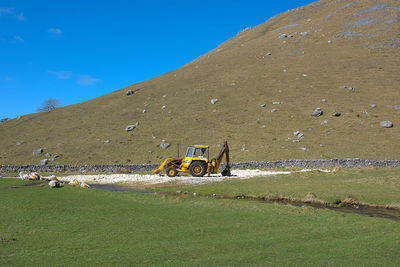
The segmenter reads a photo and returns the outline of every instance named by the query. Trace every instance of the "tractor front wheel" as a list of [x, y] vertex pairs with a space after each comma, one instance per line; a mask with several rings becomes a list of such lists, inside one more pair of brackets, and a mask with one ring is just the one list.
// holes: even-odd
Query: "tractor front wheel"
[[199, 161], [195, 161], [190, 165], [189, 170], [191, 175], [197, 177], [203, 177], [206, 172], [207, 171], [204, 162]]
[[178, 172], [176, 167], [171, 167], [167, 169], [167, 176], [169, 177], [173, 177], [177, 176]]

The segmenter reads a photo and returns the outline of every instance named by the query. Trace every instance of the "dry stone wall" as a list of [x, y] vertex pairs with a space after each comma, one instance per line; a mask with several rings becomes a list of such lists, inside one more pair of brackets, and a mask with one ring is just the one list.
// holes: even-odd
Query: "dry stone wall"
[[298, 167], [307, 168], [323, 168], [341, 167], [345, 168], [368, 167], [375, 167], [400, 168], [400, 160], [386, 160], [380, 161], [370, 160], [366, 160], [355, 158], [349, 159], [341, 159], [319, 160], [293, 160], [271, 161], [262, 161], [244, 162], [232, 164], [234, 168], [246, 169], [251, 168], [258, 168], [262, 167], [273, 168]]
[[[290, 167], [313, 168], [324, 168], [341, 167], [345, 168], [368, 167], [400, 168], [400, 160], [385, 160], [381, 161], [371, 160], [366, 160], [355, 158], [350, 158], [348, 159], [313, 160], [292, 160], [270, 161], [256, 161], [232, 163], [232, 168], [244, 169], [257, 168], [281, 168]], [[30, 172], [34, 171], [39, 172], [92, 172], [113, 173], [124, 172], [128, 170], [131, 172], [148, 172], [158, 167], [158, 164], [137, 164], [133, 165], [42, 165], [24, 165], [20, 166], [4, 165], [0, 165], [0, 172], [4, 173], [17, 172]], [[221, 169], [225, 168], [222, 163]]]

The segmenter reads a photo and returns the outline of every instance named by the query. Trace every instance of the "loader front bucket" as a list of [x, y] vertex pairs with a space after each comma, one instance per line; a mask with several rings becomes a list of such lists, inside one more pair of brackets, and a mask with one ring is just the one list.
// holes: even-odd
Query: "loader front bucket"
[[169, 159], [164, 160], [159, 166], [159, 167], [153, 170], [152, 173], [153, 174], [159, 174], [165, 167], [165, 166], [171, 162], [171, 159], [167, 158]]
[[161, 171], [158, 167], [156, 170], [155, 168], [152, 172], [152, 174], [159, 174], [162, 170]]

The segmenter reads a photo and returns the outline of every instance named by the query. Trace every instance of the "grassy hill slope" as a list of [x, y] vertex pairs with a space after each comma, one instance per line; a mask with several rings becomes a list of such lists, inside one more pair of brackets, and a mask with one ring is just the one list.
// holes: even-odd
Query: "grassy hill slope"
[[[225, 140], [230, 141], [232, 161], [259, 160], [336, 158], [357, 157], [372, 159], [399, 159], [400, 111], [392, 107], [400, 105], [400, 4], [396, 0], [374, 1], [370, 0], [338, 1], [322, 1], [283, 13], [254, 28], [244, 30], [212, 51], [174, 71], [128, 87], [86, 102], [57, 109], [53, 111], [28, 115], [0, 124], [0, 164], [37, 164], [48, 153], [61, 155], [53, 163], [58, 164], [111, 163], [156, 163], [167, 156], [175, 156], [178, 142], [183, 147], [189, 144], [211, 144], [211, 155], [217, 154], [218, 146]], [[380, 121], [393, 121], [394, 127], [389, 129], [380, 127]], [[324, 113], [319, 117], [310, 116], [314, 109], [320, 107]], [[125, 132], [125, 126], [139, 122], [138, 127], [130, 132]], [[171, 144], [167, 150], [159, 147], [162, 139]], [[292, 134], [297, 130], [304, 134], [304, 138], [300, 140]], [[38, 156], [31, 153], [38, 148], [44, 148], [44, 153]], [[125, 95], [126, 90], [135, 90], [134, 95]], [[341, 117], [332, 117], [333, 112], [341, 112]], [[218, 103], [211, 104], [210, 99], [218, 98]], [[342, 86], [353, 87], [354, 91], [341, 88]]]

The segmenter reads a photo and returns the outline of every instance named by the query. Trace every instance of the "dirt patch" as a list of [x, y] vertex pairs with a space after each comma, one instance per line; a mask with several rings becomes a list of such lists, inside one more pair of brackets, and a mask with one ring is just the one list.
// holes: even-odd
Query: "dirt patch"
[[16, 189], [28, 187], [37, 186], [43, 186], [46, 184], [42, 183], [26, 183], [28, 184], [24, 184], [17, 186], [13, 186], [1, 187], [0, 190], [12, 189]]

